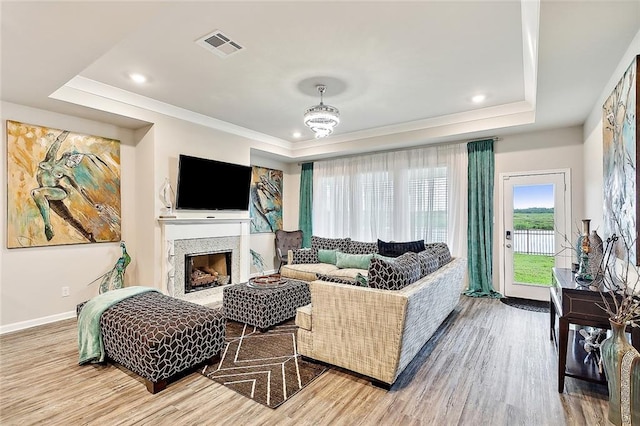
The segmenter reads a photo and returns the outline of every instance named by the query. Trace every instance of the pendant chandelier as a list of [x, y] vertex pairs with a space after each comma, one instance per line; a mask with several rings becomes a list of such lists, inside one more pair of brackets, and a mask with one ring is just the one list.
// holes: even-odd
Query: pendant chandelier
[[316, 87], [320, 94], [320, 103], [307, 109], [304, 115], [304, 124], [312, 130], [315, 134], [315, 138], [322, 138], [331, 135], [334, 129], [340, 122], [338, 109], [334, 107], [323, 103], [323, 97], [326, 87], [323, 85], [317, 85]]

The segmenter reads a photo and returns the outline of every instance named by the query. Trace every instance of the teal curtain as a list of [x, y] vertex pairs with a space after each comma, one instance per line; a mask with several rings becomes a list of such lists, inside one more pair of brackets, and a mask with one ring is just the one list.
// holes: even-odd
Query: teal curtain
[[494, 161], [493, 139], [470, 142], [467, 146], [468, 154], [468, 256], [469, 288], [464, 294], [473, 297], [501, 298], [503, 296], [493, 289], [492, 278], [493, 215]]
[[313, 188], [313, 163], [303, 163], [301, 172], [300, 183], [299, 214], [299, 229], [303, 231], [303, 240], [302, 247], [311, 247], [312, 223], [312, 210]]

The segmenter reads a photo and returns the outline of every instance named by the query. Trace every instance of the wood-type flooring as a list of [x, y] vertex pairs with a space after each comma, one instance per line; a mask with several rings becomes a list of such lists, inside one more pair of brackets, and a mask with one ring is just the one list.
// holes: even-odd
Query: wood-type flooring
[[0, 425], [344, 425], [607, 425], [607, 388], [567, 377], [565, 393], [557, 393], [557, 355], [549, 336], [549, 318], [547, 314], [513, 308], [495, 300], [463, 297], [457, 308], [388, 392], [372, 385], [365, 378], [334, 368], [325, 373], [277, 409], [270, 409], [202, 376], [196, 372], [168, 385], [165, 390], [155, 395], [149, 394], [140, 378], [119, 366], [78, 365], [76, 321], [71, 319], [0, 336]]

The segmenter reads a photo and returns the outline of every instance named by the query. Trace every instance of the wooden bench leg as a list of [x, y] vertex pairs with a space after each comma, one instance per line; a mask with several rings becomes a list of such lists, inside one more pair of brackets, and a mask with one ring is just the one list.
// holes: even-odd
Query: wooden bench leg
[[167, 380], [161, 380], [157, 382], [153, 382], [147, 379], [145, 379], [145, 384], [147, 388], [147, 389], [150, 393], [155, 394], [165, 389], [167, 384]]

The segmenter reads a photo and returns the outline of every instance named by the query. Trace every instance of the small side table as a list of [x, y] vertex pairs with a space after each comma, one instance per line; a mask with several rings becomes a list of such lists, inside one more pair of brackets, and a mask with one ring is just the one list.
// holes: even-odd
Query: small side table
[[297, 308], [311, 303], [309, 286], [307, 282], [295, 280], [289, 280], [283, 285], [276, 288], [253, 288], [244, 283], [228, 286], [223, 289], [223, 313], [227, 319], [249, 324], [255, 326], [264, 331], [270, 327], [291, 318], [295, 317]]
[[[594, 366], [584, 365], [583, 360], [586, 354], [579, 343], [580, 335], [569, 328], [570, 324], [595, 327], [603, 329], [611, 329], [607, 313], [595, 304], [602, 304], [602, 297], [599, 291], [577, 285], [574, 280], [574, 275], [569, 268], [553, 268], [553, 284], [550, 288], [550, 339], [554, 341], [558, 350], [558, 392], [562, 393], [564, 389], [564, 380], [566, 376], [597, 383], [607, 383], [604, 373], [600, 373]], [[627, 331], [631, 333], [633, 346], [640, 351], [640, 329], [628, 327]], [[568, 351], [568, 344], [572, 344], [572, 350]], [[556, 316], [559, 320], [556, 328]], [[611, 298], [611, 294], [605, 297]]]

